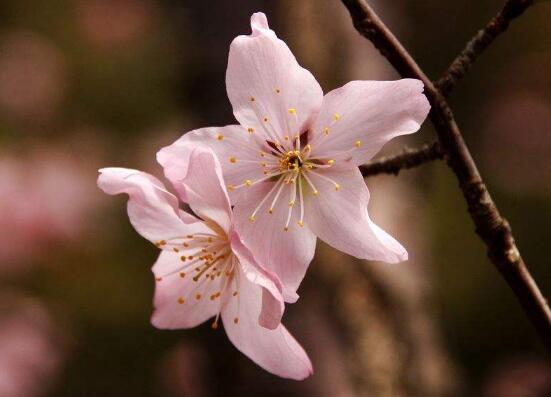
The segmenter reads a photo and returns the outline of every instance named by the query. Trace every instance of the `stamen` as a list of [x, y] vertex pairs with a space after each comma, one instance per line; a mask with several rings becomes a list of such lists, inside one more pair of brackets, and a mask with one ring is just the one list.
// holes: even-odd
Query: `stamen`
[[249, 218], [249, 221], [251, 218], [255, 219], [255, 216], [265, 202], [282, 182], [282, 178], [280, 178], [269, 191], [260, 202], [253, 212]]
[[340, 184], [339, 184], [330, 178], [320, 173], [316, 172], [312, 170], [310, 172], [334, 184], [336, 192], [337, 190], [338, 192], [341, 188]]
[[284, 172], [282, 172], [278, 171], [278, 172], [271, 173], [264, 177], [254, 181], [249, 180], [245, 180], [242, 184], [232, 187], [235, 189], [239, 188], [244, 186], [249, 187], [256, 184], [267, 180], [275, 176], [280, 175]]
[[304, 173], [302, 173], [302, 175], [305, 179], [311, 188], [314, 195], [318, 195], [319, 193], [315, 186], [308, 176]]
[[[284, 229], [284, 231], [288, 231], [288, 229], [291, 217], [294, 204], [296, 197], [296, 186], [292, 185], [291, 188], [290, 196], [291, 196], [289, 203], [289, 207], [288, 212], [286, 223]], [[292, 180], [295, 181], [297, 176]]]
[[304, 207], [303, 194], [302, 183], [302, 179], [299, 175], [298, 185], [299, 191], [300, 212], [300, 218], [298, 222], [298, 226], [303, 227], [304, 225], [304, 220], [303, 222], [304, 216]]
[[[271, 214], [273, 214], [273, 209], [277, 201], [277, 200], [285, 185], [285, 183], [281, 183], [281, 184], [272, 202], [268, 211]], [[280, 182], [284, 182], [284, 178], [280, 178]]]

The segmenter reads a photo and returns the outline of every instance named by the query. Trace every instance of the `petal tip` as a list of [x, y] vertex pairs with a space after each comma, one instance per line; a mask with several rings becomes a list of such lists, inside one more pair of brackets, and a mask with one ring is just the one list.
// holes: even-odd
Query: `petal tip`
[[251, 17], [251, 26], [253, 34], [258, 34], [262, 30], [269, 30], [269, 27], [266, 15], [262, 12], [255, 12]]

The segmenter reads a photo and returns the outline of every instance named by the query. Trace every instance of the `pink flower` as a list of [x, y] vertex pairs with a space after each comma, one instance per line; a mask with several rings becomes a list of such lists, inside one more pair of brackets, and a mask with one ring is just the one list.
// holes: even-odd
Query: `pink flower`
[[128, 206], [128, 215], [135, 229], [144, 237], [157, 245], [162, 251], [152, 269], [157, 281], [154, 302], [155, 309], [152, 319], [153, 326], [163, 329], [192, 328], [215, 316], [212, 326], [216, 330], [220, 316], [229, 339], [238, 349], [263, 368], [279, 376], [296, 379], [304, 379], [312, 373], [311, 363], [303, 349], [280, 322], [284, 308], [281, 282], [256, 261], [242, 241], [233, 224], [233, 218], [228, 196], [223, 183], [221, 167], [213, 152], [198, 148], [192, 151], [181, 179], [182, 184], [181, 197], [201, 219], [178, 209], [178, 199], [166, 190], [161, 182], [152, 176], [136, 170], [117, 168], [102, 169], [98, 181], [98, 186], [108, 194], [128, 193], [129, 197]]
[[207, 145], [215, 151], [220, 160], [241, 235], [260, 262], [268, 264], [284, 283], [286, 301], [297, 300], [296, 291], [314, 254], [317, 236], [334, 247], [357, 258], [395, 262], [407, 259], [407, 252], [396, 240], [372, 222], [367, 211], [369, 193], [357, 166], [368, 161], [392, 138], [417, 131], [429, 111], [429, 104], [423, 93], [423, 84], [420, 80], [406, 79], [395, 81], [353, 81], [323, 96], [321, 88], [311, 73], [300, 66], [286, 44], [269, 29], [266, 17], [262, 12], [251, 17], [252, 35], [238, 37], [231, 43], [226, 79], [227, 90], [234, 114], [240, 125], [205, 128], [192, 131], [158, 153], [158, 161], [164, 166], [166, 175], [178, 189], [187, 160], [187, 150], [190, 145]]

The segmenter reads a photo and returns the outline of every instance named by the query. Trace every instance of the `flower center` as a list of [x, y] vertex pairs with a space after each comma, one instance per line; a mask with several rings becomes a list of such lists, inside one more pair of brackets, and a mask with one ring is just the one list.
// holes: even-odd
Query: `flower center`
[[285, 154], [279, 159], [279, 170], [283, 172], [292, 171], [299, 171], [303, 164], [303, 162], [301, 154], [299, 150], [292, 150], [294, 151], [289, 151]]
[[[225, 232], [222, 236], [217, 229], [212, 233], [197, 233], [179, 238], [157, 241], [156, 246], [164, 250], [171, 251], [178, 255], [182, 265], [164, 277], [168, 277], [177, 272], [183, 283], [192, 283], [192, 286], [182, 287], [183, 294], [177, 298], [177, 304], [197, 304], [202, 300], [207, 299], [218, 306], [217, 314], [212, 324], [213, 329], [218, 328], [218, 319], [224, 303], [231, 297], [237, 297], [239, 286], [237, 282], [236, 272], [239, 271], [239, 260], [233, 253]], [[155, 280], [162, 283], [163, 277], [159, 277]], [[238, 317], [234, 317], [234, 323], [238, 324]], [[211, 222], [204, 222], [211, 228]]]

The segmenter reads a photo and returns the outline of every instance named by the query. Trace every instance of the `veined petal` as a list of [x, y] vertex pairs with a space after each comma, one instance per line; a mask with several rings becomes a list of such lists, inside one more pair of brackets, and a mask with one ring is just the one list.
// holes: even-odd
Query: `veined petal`
[[205, 220], [212, 220], [218, 225], [227, 233], [230, 229], [232, 220], [231, 218], [232, 214], [228, 196], [225, 188], [220, 164], [214, 153], [209, 148], [195, 147], [191, 147], [187, 172], [181, 179], [185, 200], [193, 211]]
[[369, 161], [382, 147], [389, 140], [397, 136], [414, 133], [418, 130], [428, 114], [430, 106], [423, 92], [423, 84], [420, 80], [410, 79], [403, 79], [395, 81], [353, 81], [328, 93], [324, 98], [322, 107], [310, 133], [310, 143], [312, 147], [312, 157], [334, 159], [338, 161], [351, 161], [355, 166]]
[[257, 323], [262, 303], [262, 288], [256, 284], [250, 282], [246, 276], [242, 274], [239, 281], [239, 295], [230, 299], [222, 311], [222, 318], [227, 336], [235, 346], [239, 350], [262, 368], [276, 375], [286, 378], [301, 380], [307, 377], [313, 373], [312, 365], [305, 351], [281, 323], [277, 328], [272, 330], [262, 327]]
[[247, 180], [256, 180], [265, 176], [263, 166], [266, 162], [273, 161], [266, 158], [268, 148], [265, 143], [262, 143], [256, 131], [251, 132], [239, 125], [230, 125], [222, 127], [210, 127], [194, 130], [185, 134], [171, 145], [163, 148], [157, 154], [157, 160], [163, 166], [166, 178], [170, 180], [181, 195], [185, 194], [181, 185], [181, 180], [186, 174], [192, 147], [207, 147], [214, 151], [221, 164], [226, 184], [230, 189], [228, 193], [232, 202], [236, 202], [241, 190], [232, 191], [230, 187], [242, 184]]
[[285, 136], [292, 137], [303, 132], [320, 108], [323, 95], [321, 88], [310, 72], [300, 66], [285, 42], [277, 38], [274, 32], [269, 29], [266, 17], [263, 13], [255, 13], [251, 18], [252, 34], [239, 36], [233, 40], [230, 49], [226, 79], [227, 92], [236, 118], [244, 127], [251, 128], [264, 135], [265, 139], [285, 145]]
[[189, 231], [189, 223], [198, 219], [179, 210], [177, 198], [166, 190], [162, 183], [154, 177], [148, 174], [137, 170], [122, 168], [106, 168], [99, 170], [98, 185], [105, 193], [112, 195], [127, 193], [129, 197], [127, 209], [130, 220], [135, 229], [144, 237], [154, 243], [164, 240], [185, 236]]
[[[359, 171], [355, 166], [338, 166], [309, 175], [319, 191], [318, 195], [306, 195], [305, 220], [316, 235], [330, 245], [348, 254], [361, 259], [378, 260], [393, 263], [407, 259], [407, 252], [395, 239], [372, 222], [368, 216], [367, 207], [369, 199], [369, 192]], [[334, 184], [338, 183], [338, 190]]]
[[197, 281], [193, 281], [193, 273], [187, 274], [177, 271], [185, 266], [180, 260], [180, 254], [168, 251], [162, 251], [153, 267], [156, 278], [156, 283], [154, 299], [154, 311], [151, 321], [154, 326], [161, 329], [193, 328], [219, 313], [222, 298], [210, 299], [214, 294], [222, 291], [225, 279], [219, 276], [213, 280], [207, 277], [202, 277]]
[[230, 238], [231, 242], [232, 250], [239, 260], [242, 272], [249, 281], [263, 288], [262, 303], [262, 309], [259, 318], [259, 324], [264, 327], [270, 329], [274, 329], [280, 324], [284, 309], [283, 289], [282, 284], [277, 276], [267, 271], [264, 267], [257, 263], [249, 249], [243, 244], [237, 232], [233, 231]]
[[285, 302], [295, 302], [298, 298], [296, 292], [314, 255], [316, 241], [316, 237], [309, 228], [307, 223], [303, 228], [298, 225], [298, 209], [296, 204], [292, 209], [288, 230], [284, 230], [289, 211], [289, 198], [288, 187], [281, 193], [270, 215], [268, 208], [273, 200], [270, 196], [256, 213], [254, 222], [249, 221], [251, 216], [272, 188], [274, 182], [266, 182], [246, 188], [241, 200], [234, 207], [235, 226], [243, 242], [251, 251], [257, 262], [262, 264], [268, 271], [277, 275], [283, 284]]

